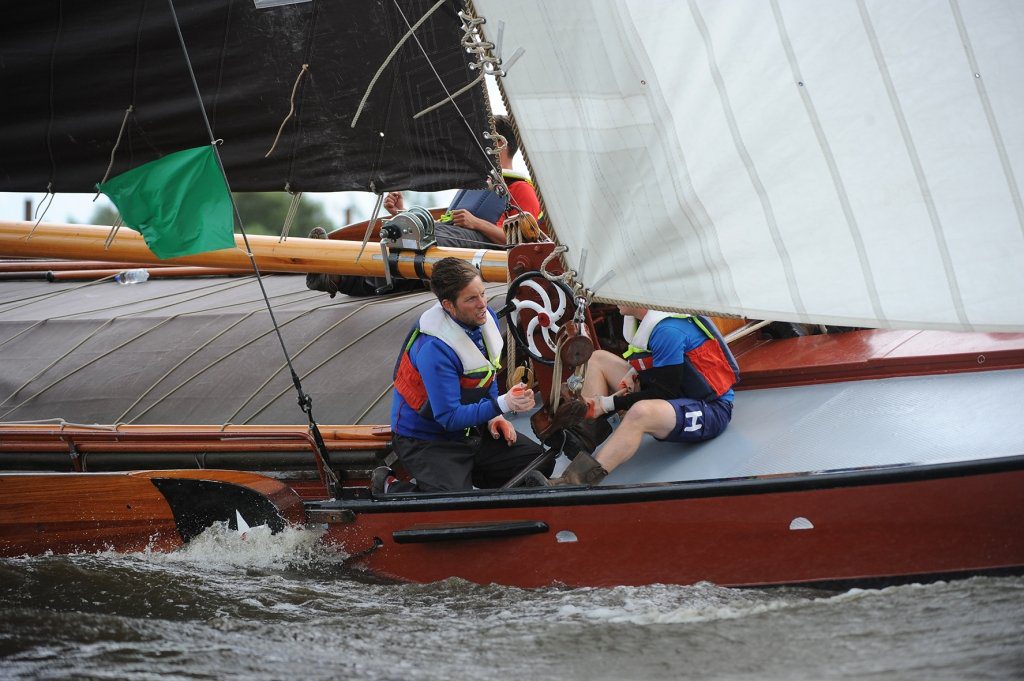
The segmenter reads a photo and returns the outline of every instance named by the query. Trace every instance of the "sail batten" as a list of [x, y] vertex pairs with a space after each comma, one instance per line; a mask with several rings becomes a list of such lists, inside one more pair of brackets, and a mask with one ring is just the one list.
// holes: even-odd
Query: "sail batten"
[[517, 4], [514, 11], [494, 0], [474, 0], [476, 11], [493, 23], [505, 21], [504, 45], [526, 49], [503, 83], [557, 236], [570, 248], [571, 263], [587, 248], [589, 278], [615, 270], [600, 296], [658, 307], [706, 310], [755, 318], [868, 327], [999, 331], [1024, 331], [1024, 228], [1020, 180], [1024, 154], [1024, 7], [1008, 0], [973, 2], [842, 0], [812, 4], [786, 1], [725, 3], [697, 0], [685, 3], [624, 0], [593, 6], [585, 2]]

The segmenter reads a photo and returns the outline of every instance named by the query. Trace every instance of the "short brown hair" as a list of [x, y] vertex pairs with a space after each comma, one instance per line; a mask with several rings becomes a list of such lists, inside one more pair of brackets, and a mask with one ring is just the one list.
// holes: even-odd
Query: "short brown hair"
[[510, 159], [514, 157], [519, 147], [519, 142], [513, 126], [510, 119], [504, 115], [494, 115], [496, 133], [505, 138], [507, 152]]
[[458, 295], [473, 279], [480, 276], [480, 272], [471, 264], [458, 258], [446, 257], [434, 265], [430, 280], [430, 287], [440, 301], [448, 300], [453, 303], [457, 302]]

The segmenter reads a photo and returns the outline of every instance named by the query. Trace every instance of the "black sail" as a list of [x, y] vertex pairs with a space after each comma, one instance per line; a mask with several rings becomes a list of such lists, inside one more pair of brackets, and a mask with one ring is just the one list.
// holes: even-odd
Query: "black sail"
[[[483, 86], [473, 87], [450, 103], [414, 120], [415, 114], [475, 80], [479, 73], [468, 68], [473, 58], [461, 48], [460, 1], [449, 0], [432, 12], [380, 74], [353, 128], [352, 122], [372, 78], [407, 31], [436, 4], [422, 0], [315, 0], [260, 8], [251, 0], [175, 0], [174, 6], [215, 137], [223, 140], [221, 151], [232, 189], [239, 191], [433, 190], [480, 185], [489, 167], [481, 148], [488, 118]], [[176, 151], [208, 143], [208, 136], [167, 2], [160, 0], [107, 0], [95, 3], [41, 0], [29, 3], [6, 3], [0, 39], [0, 191], [90, 192], [107, 173], [116, 144], [110, 176]], [[117, 142], [128, 107], [134, 107]], [[310, 67], [295, 87], [304, 63]]]

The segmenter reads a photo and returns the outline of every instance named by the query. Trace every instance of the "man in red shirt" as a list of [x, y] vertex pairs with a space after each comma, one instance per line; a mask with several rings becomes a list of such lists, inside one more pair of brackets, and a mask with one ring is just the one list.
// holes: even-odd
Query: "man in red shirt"
[[[499, 161], [508, 190], [508, 202], [501, 214], [492, 208], [498, 195], [488, 190], [478, 190], [459, 193], [448, 212], [435, 225], [435, 236], [438, 246], [477, 249], [504, 246], [506, 241], [503, 225], [506, 218], [521, 212], [529, 213], [539, 222], [542, 217], [540, 203], [532, 182], [528, 177], [512, 170], [512, 161], [519, 148], [519, 143], [511, 122], [506, 116], [498, 115], [495, 119], [495, 128], [503, 143], [499, 149]], [[339, 292], [353, 296], [373, 295], [386, 281], [382, 278], [343, 275], [309, 274], [306, 281], [308, 289], [328, 292], [332, 298]], [[383, 206], [392, 216], [405, 210], [402, 192], [391, 192], [384, 199]], [[470, 196], [469, 203], [482, 204], [472, 198], [489, 198], [484, 208], [491, 207], [491, 213], [479, 216], [467, 208], [457, 207], [462, 196]], [[420, 286], [417, 280], [395, 282], [395, 290], [411, 290]], [[327, 238], [327, 232], [318, 226], [309, 234], [309, 238]]]
[[[453, 208], [442, 218], [441, 223], [461, 228], [456, 230], [439, 227], [434, 231], [440, 246], [478, 248], [482, 245], [480, 237], [491, 243], [504, 245], [506, 241], [503, 225], [508, 216], [528, 211], [538, 222], [541, 217], [540, 203], [532, 182], [527, 176], [512, 170], [512, 161], [519, 148], [519, 143], [511, 122], [506, 116], [499, 115], [495, 117], [495, 128], [502, 142], [499, 152], [499, 161], [504, 179], [509, 191], [509, 206], [494, 222], [487, 216], [476, 215], [467, 208]], [[391, 192], [384, 198], [384, 208], [393, 215], [406, 210], [401, 192]], [[476, 232], [479, 236], [467, 232]]]

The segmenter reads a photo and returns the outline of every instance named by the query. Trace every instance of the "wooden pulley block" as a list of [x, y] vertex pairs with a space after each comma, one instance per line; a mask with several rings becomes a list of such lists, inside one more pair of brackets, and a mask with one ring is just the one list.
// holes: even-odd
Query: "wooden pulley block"
[[541, 240], [542, 232], [536, 219], [528, 212], [522, 212], [515, 215], [507, 217], [504, 224], [505, 227], [517, 227], [523, 239], [523, 242], [537, 242]]
[[579, 326], [574, 323], [568, 323], [562, 328], [561, 335], [568, 337], [561, 341], [560, 356], [563, 366], [563, 371], [573, 371], [577, 367], [586, 363], [594, 352], [593, 342], [587, 337], [579, 333]]

